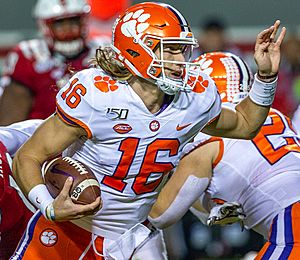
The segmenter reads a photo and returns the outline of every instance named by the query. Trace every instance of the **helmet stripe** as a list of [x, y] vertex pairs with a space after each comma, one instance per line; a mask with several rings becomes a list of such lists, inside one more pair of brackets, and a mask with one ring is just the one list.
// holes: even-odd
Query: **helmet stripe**
[[[236, 62], [239, 72], [241, 79], [240, 77], [240, 82], [241, 86], [245, 86], [244, 81], [247, 80], [246, 84], [248, 88], [250, 86], [251, 74], [250, 75], [249, 69], [245, 63], [239, 58], [234, 56], [235, 55], [231, 55], [231, 58]], [[241, 91], [246, 91], [245, 89], [241, 89]], [[247, 77], [244, 78], [244, 74], [246, 76], [247, 74]]]
[[251, 86], [252, 84], [253, 79], [252, 72], [251, 72], [249, 67], [248, 66], [245, 62], [245, 61], [241, 59], [241, 60], [245, 66], [246, 69], [248, 74], [248, 86]]
[[182, 31], [188, 32], [192, 32], [191, 31], [190, 27], [187, 21], [183, 15], [177, 10], [173, 7], [167, 4], [161, 4], [164, 6], [174, 13], [177, 18], [179, 21], [179, 23], [181, 27]]

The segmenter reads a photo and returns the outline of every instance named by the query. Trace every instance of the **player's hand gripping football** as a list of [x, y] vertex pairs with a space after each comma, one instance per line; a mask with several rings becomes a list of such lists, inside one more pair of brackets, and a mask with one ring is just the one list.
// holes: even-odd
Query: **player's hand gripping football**
[[276, 76], [278, 72], [279, 68], [280, 60], [280, 47], [285, 36], [286, 32], [286, 28], [283, 26], [276, 40], [276, 35], [279, 29], [280, 24], [280, 20], [277, 20], [273, 25], [259, 33], [256, 39], [255, 48], [254, 58], [256, 63], [258, 67], [258, 72], [260, 76], [267, 77]]
[[55, 221], [67, 221], [69, 220], [81, 218], [88, 215], [92, 215], [96, 213], [102, 206], [102, 201], [100, 197], [98, 197], [95, 201], [90, 204], [83, 205], [79, 204], [75, 204], [72, 200], [69, 194], [70, 194], [70, 190], [72, 186], [73, 181], [72, 177], [68, 177], [66, 181], [63, 188], [57, 197], [55, 198], [53, 202], [53, 206], [55, 214]]
[[226, 202], [226, 203], [219, 205], [214, 206], [211, 210], [207, 220], [207, 224], [208, 226], [217, 225], [229, 225], [237, 222], [241, 222], [244, 220], [245, 216], [244, 212], [241, 205], [239, 203], [235, 202]]

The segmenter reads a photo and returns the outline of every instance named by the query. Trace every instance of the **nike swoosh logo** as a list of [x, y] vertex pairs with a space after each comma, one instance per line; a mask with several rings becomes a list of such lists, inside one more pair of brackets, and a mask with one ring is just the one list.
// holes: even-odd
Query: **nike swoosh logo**
[[179, 131], [180, 131], [187, 127], [191, 125], [193, 123], [187, 123], [189, 124], [179, 125], [179, 123], [176, 127], [176, 130]]
[[41, 204], [41, 202], [37, 196], [36, 198], [36, 202], [39, 204]]
[[51, 172], [54, 174], [58, 174], [63, 175], [68, 177], [71, 176], [72, 178], [72, 175], [62, 170], [58, 169], [57, 170], [57, 165], [53, 165], [51, 169]]

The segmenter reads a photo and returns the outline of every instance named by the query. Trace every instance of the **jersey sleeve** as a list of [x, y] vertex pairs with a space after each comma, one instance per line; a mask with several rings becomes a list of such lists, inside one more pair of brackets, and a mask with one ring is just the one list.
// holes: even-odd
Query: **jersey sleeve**
[[[33, 61], [28, 54], [27, 56], [25, 51], [22, 47], [25, 43], [22, 42], [10, 51], [7, 56], [4, 63], [3, 70], [3, 76], [7, 77], [11, 80], [13, 80], [29, 88], [33, 85], [34, 76]], [[10, 81], [7, 81], [8, 85]]]
[[94, 111], [93, 104], [94, 86], [92, 81], [93, 77], [91, 71], [94, 69], [87, 69], [79, 72], [74, 75], [68, 82], [58, 93], [56, 97], [56, 112], [59, 117], [67, 124], [74, 126], [81, 126], [86, 132], [88, 138], [92, 138], [93, 134], [91, 126], [91, 120], [93, 116]]
[[14, 155], [18, 149], [23, 143], [23, 142], [19, 140], [22, 139], [23, 139], [24, 142], [28, 139], [24, 136], [22, 137], [25, 137], [24, 139], [21, 137], [18, 136], [16, 131], [8, 129], [4, 127], [1, 127], [0, 130], [0, 142], [2, 142], [7, 149], [10, 156], [14, 156]]
[[0, 142], [2, 142], [7, 149], [9, 155], [13, 157], [17, 151], [31, 136], [37, 128], [43, 121], [44, 120], [40, 120], [36, 119], [38, 120], [28, 120], [12, 124], [8, 126], [2, 127], [0, 127]]

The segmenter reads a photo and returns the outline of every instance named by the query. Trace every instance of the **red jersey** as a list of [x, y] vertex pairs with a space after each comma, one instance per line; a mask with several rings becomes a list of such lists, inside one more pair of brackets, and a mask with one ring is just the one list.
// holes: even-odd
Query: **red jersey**
[[23, 85], [29, 89], [33, 96], [33, 100], [32, 109], [29, 115], [28, 119], [45, 119], [55, 111], [55, 98], [58, 91], [58, 81], [62, 79], [68, 79], [70, 76], [70, 68], [74, 71], [78, 71], [87, 68], [92, 57], [94, 57], [96, 48], [103, 42], [96, 40], [90, 41], [86, 50], [77, 57], [73, 59], [67, 59], [63, 56], [59, 54], [54, 54], [50, 52], [45, 41], [41, 39], [32, 39], [34, 40], [22, 41], [8, 54], [4, 67], [4, 75], [9, 79], [8, 83], [13, 80]]
[[22, 200], [19, 195], [16, 189], [11, 186], [12, 174], [9, 160], [11, 160], [9, 156], [5, 146], [0, 142], [0, 220], [0, 259], [8, 259], [13, 253], [22, 235], [26, 228], [27, 223], [31, 216], [32, 216], [32, 212], [27, 208]]

